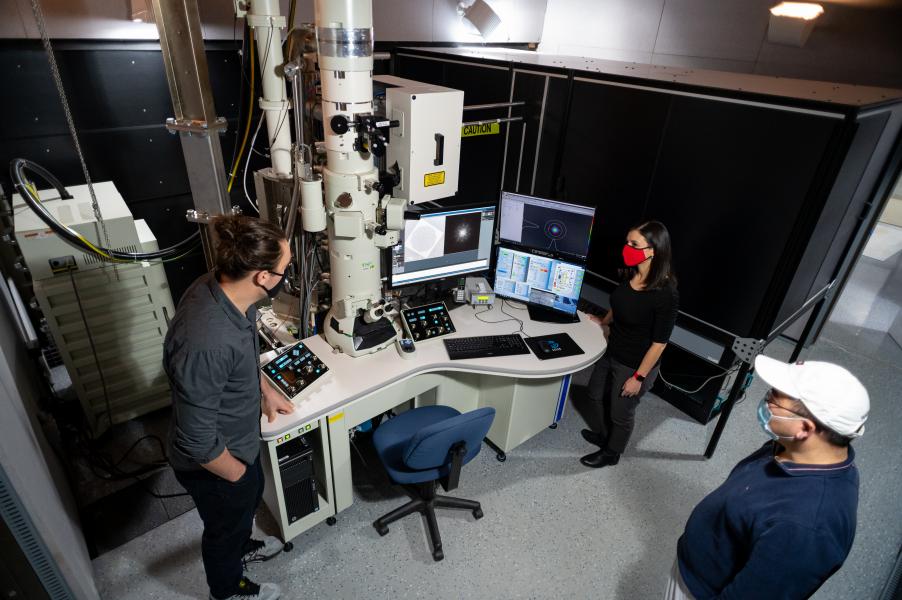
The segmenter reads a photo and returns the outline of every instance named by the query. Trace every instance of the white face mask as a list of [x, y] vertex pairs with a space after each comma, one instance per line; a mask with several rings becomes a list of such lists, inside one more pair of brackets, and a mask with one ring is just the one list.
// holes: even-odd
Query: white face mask
[[777, 434], [770, 428], [770, 419], [795, 420], [805, 420], [805, 417], [788, 417], [773, 414], [769, 407], [767, 402], [769, 394], [763, 397], [759, 403], [757, 412], [759, 423], [764, 431], [771, 439], [775, 441], [779, 439], [794, 439], [794, 436], [781, 436]]

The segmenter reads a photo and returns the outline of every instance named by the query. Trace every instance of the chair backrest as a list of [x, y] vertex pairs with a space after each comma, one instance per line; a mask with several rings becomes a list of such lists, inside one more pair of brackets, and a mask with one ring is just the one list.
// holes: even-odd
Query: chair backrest
[[482, 441], [485, 437], [492, 423], [496, 409], [489, 407], [484, 407], [443, 420], [423, 428], [413, 436], [404, 452], [404, 462], [409, 468], [420, 470], [435, 468], [450, 462], [450, 450], [456, 443], [465, 442], [467, 451], [462, 464], [467, 463], [479, 453]]

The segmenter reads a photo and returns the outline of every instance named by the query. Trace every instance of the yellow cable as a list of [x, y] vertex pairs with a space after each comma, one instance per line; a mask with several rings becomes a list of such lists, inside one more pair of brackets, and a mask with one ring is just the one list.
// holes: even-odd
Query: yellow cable
[[255, 98], [254, 91], [255, 55], [254, 46], [254, 29], [250, 28], [249, 40], [250, 52], [250, 97], [246, 127], [239, 151], [231, 170], [230, 177], [226, 191], [230, 192], [234, 183], [238, 168], [241, 163], [241, 160], [248, 137], [251, 126]]
[[[78, 238], [95, 253], [111, 261], [118, 262], [131, 262], [129, 261], [115, 258], [107, 253], [104, 252], [79, 233], [64, 225], [60, 224], [63, 227], [69, 232]], [[25, 186], [37, 204], [42, 204], [40, 197], [34, 184], [29, 181], [25, 181]]]

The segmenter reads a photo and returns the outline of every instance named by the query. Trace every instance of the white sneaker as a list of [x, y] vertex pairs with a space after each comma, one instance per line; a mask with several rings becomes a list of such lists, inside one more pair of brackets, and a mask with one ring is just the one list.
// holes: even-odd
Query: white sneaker
[[269, 583], [257, 584], [243, 576], [239, 584], [240, 592], [224, 599], [217, 599], [212, 594], [208, 595], [210, 600], [278, 600], [281, 595], [281, 589], [277, 584]]
[[268, 536], [261, 540], [250, 539], [248, 542], [249, 551], [245, 553], [242, 559], [245, 565], [249, 563], [266, 561], [272, 558], [278, 554], [283, 550], [284, 544], [277, 538], [273, 536]]

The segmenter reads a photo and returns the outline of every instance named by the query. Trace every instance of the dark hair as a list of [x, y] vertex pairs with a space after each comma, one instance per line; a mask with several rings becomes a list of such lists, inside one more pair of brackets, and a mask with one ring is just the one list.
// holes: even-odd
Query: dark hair
[[[633, 227], [629, 231], [637, 231], [645, 238], [648, 244], [654, 251], [654, 257], [651, 261], [649, 272], [644, 283], [646, 289], [652, 290], [668, 287], [675, 289], [677, 285], [677, 279], [672, 266], [672, 251], [670, 234], [667, 229], [661, 222], [651, 220]], [[638, 272], [638, 267], [627, 267], [620, 270], [624, 279], [629, 279]]]
[[800, 400], [795, 400], [796, 406], [795, 413], [804, 418], [811, 420], [815, 425], [816, 431], [823, 433], [826, 440], [832, 445], [839, 447], [848, 447], [851, 442], [851, 438], [837, 432], [821, 423]]
[[282, 248], [280, 243], [285, 237], [281, 229], [275, 225], [257, 218], [240, 215], [217, 216], [213, 220], [213, 226], [218, 239], [216, 246], [215, 268], [217, 276], [224, 275], [231, 279], [241, 279], [253, 271], [274, 269], [282, 255]]

